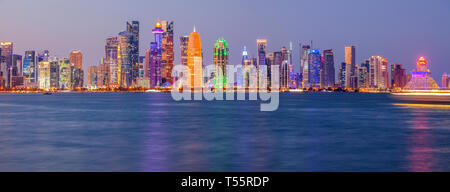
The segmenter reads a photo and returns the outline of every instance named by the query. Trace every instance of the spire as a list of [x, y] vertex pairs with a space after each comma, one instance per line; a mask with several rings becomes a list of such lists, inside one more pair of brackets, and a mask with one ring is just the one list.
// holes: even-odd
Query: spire
[[193, 32], [196, 32], [196, 28], [194, 24]]

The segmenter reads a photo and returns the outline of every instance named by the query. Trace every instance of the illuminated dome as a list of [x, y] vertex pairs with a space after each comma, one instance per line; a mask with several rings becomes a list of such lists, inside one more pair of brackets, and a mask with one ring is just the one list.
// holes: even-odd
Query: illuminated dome
[[159, 21], [159, 20], [158, 18], [156, 25], [155, 23], [155, 28], [162, 28], [162, 26]]

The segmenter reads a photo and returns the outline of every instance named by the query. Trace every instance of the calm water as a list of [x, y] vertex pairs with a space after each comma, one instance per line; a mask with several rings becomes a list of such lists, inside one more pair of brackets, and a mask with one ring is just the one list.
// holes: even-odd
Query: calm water
[[450, 171], [450, 108], [429, 108], [397, 106], [395, 101], [386, 94], [334, 94], [330, 93], [292, 94], [281, 94], [279, 111], [273, 112], [259, 112], [260, 101], [175, 102], [167, 93], [130, 93], [90, 94], [75, 93], [50, 95], [26, 94], [0, 94], [0, 171]]

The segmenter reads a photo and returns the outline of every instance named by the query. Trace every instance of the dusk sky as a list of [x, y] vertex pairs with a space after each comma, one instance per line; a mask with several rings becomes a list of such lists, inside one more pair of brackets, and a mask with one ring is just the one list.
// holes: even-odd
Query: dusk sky
[[153, 38], [151, 31], [157, 19], [174, 21], [175, 39], [175, 64], [179, 64], [179, 37], [190, 33], [195, 25], [201, 37], [205, 65], [212, 63], [212, 50], [215, 41], [221, 36], [228, 41], [230, 48], [230, 64], [240, 64], [242, 47], [247, 46], [250, 56], [256, 56], [256, 38], [267, 38], [269, 52], [277, 51], [283, 46], [288, 47], [290, 41], [294, 42], [294, 52], [295, 72], [299, 71], [299, 43], [307, 43], [313, 39], [315, 49], [335, 49], [335, 59], [336, 73], [338, 64], [344, 61], [344, 45], [356, 45], [357, 64], [370, 56], [379, 55], [389, 58], [389, 63], [401, 63], [409, 71], [415, 67], [415, 63], [420, 55], [428, 59], [433, 76], [440, 85], [442, 72], [450, 72], [450, 2], [446, 0], [316, 0], [223, 0], [164, 0], [159, 1], [139, 0], [79, 0], [75, 1], [63, 0], [0, 0], [0, 41], [14, 41], [14, 53], [23, 55], [25, 50], [49, 50], [52, 56], [67, 57], [72, 49], [82, 50], [84, 58], [83, 63], [85, 71], [87, 66], [98, 65], [104, 54], [105, 39], [125, 30], [127, 21], [138, 20], [140, 24], [140, 54], [144, 54]]

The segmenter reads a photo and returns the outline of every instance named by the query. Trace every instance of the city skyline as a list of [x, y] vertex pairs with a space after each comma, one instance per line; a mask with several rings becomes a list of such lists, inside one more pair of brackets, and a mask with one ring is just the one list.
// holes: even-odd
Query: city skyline
[[[213, 58], [212, 47], [217, 38], [222, 37], [229, 43], [230, 55], [230, 64], [241, 64], [241, 52], [244, 46], [248, 48], [249, 57], [257, 57], [255, 42], [258, 38], [267, 39], [267, 52], [279, 51], [283, 46], [288, 47], [289, 41], [293, 41], [294, 47], [293, 54], [294, 72], [300, 72], [299, 43], [306, 44], [313, 40], [313, 49], [334, 49], [335, 69], [339, 68], [339, 64], [344, 61], [344, 46], [356, 46], [356, 65], [375, 55], [379, 55], [389, 59], [389, 64], [396, 63], [402, 64], [408, 73], [415, 68], [416, 59], [424, 55], [429, 61], [433, 78], [439, 79], [444, 72], [450, 72], [445, 56], [445, 52], [450, 45], [442, 42], [450, 42], [449, 38], [444, 35], [450, 31], [448, 26], [438, 25], [439, 18], [445, 18], [443, 8], [448, 8], [450, 4], [445, 1], [436, 1], [425, 3], [407, 1], [411, 6], [403, 12], [404, 16], [388, 17], [394, 13], [396, 8], [401, 8], [401, 1], [395, 2], [388, 2], [384, 1], [368, 3], [374, 8], [379, 7], [386, 7], [386, 14], [374, 18], [368, 15], [361, 15], [369, 20], [357, 22], [353, 22], [351, 30], [342, 25], [342, 28], [335, 25], [344, 24], [343, 16], [349, 15], [344, 12], [327, 22], [334, 30], [323, 32], [323, 28], [313, 25], [305, 25], [294, 22], [299, 20], [307, 24], [314, 18], [317, 22], [325, 21], [323, 16], [311, 14], [311, 19], [307, 13], [313, 11], [299, 8], [300, 13], [289, 12], [284, 16], [277, 16], [271, 19], [265, 19], [276, 14], [262, 15], [260, 19], [256, 19], [250, 14], [246, 17], [235, 18], [243, 13], [243, 7], [250, 5], [254, 7], [250, 12], [272, 5], [274, 10], [280, 10], [280, 4], [288, 3], [308, 7], [311, 3], [307, 2], [283, 1], [286, 3], [264, 2], [257, 4], [253, 1], [239, 3], [232, 1], [228, 3], [197, 1], [187, 5], [180, 1], [172, 7], [163, 8], [164, 14], [156, 10], [152, 13], [143, 15], [139, 12], [126, 13], [134, 9], [142, 9], [137, 5], [148, 5], [141, 1], [133, 1], [137, 6], [129, 5], [122, 7], [126, 11], [116, 16], [106, 17], [108, 14], [101, 11], [87, 20], [86, 16], [76, 11], [81, 11], [84, 2], [57, 2], [58, 6], [74, 8], [59, 19], [76, 18], [80, 20], [67, 25], [49, 26], [57, 18], [51, 18], [44, 14], [40, 14], [38, 18], [31, 18], [25, 21], [21, 16], [14, 20], [5, 22], [5, 26], [15, 26], [2, 28], [0, 32], [0, 41], [5, 42], [9, 41], [14, 42], [14, 54], [23, 55], [27, 50], [49, 50], [51, 55], [61, 58], [68, 57], [71, 50], [81, 50], [83, 54], [83, 68], [86, 72], [88, 66], [96, 66], [104, 56], [104, 42], [106, 38], [117, 36], [118, 32], [122, 31], [126, 22], [136, 20], [140, 22], [140, 56], [144, 56], [145, 52], [153, 38], [151, 31], [158, 18], [174, 22], [174, 51], [175, 65], [180, 63], [180, 55], [179, 38], [189, 34], [192, 30], [193, 25], [197, 25], [197, 31], [202, 35], [202, 47], [208, 47], [202, 50], [205, 64], [213, 64]], [[202, 19], [200, 13], [188, 14], [187, 18], [181, 17], [177, 11], [184, 5], [188, 9], [193, 6], [197, 6], [214, 9], [212, 5], [223, 4], [223, 8], [214, 16], [223, 19], [220, 27], [212, 21]], [[328, 11], [330, 15], [339, 11], [330, 8], [335, 2], [322, 3], [324, 11]], [[24, 2], [0, 1], [0, 5], [10, 6], [15, 5], [20, 7]], [[101, 2], [96, 2], [87, 9], [87, 15], [92, 14], [89, 10], [95, 10], [101, 8]], [[53, 1], [42, 1], [38, 2], [28, 2], [28, 4], [38, 4], [45, 10], [45, 6]], [[399, 24], [408, 16], [415, 22]], [[441, 16], [433, 18], [433, 23], [427, 22], [431, 14]], [[353, 2], [351, 6], [360, 7], [365, 3]], [[45, 19], [49, 22], [40, 22], [38, 26], [34, 19]], [[84, 31], [89, 24], [97, 30]], [[351, 3], [346, 1], [338, 3], [339, 7]], [[385, 32], [371, 25], [384, 24], [380, 26]], [[104, 23], [94, 24], [98, 19], [103, 19]], [[61, 32], [72, 28], [74, 32], [68, 33]], [[231, 10], [227, 12], [231, 18], [226, 18], [225, 10]], [[5, 10], [1, 14], [8, 14], [9, 10]], [[233, 6], [237, 6], [235, 11], [231, 11]], [[265, 28], [256, 33], [255, 28], [260, 29]], [[80, 41], [80, 39], [89, 39], [90, 41]], [[356, 14], [363, 11], [356, 9]], [[113, 6], [111, 12], [118, 8]], [[278, 25], [272, 24], [275, 19]], [[34, 30], [24, 30], [29, 27]], [[379, 37], [374, 40], [370, 37]]]

